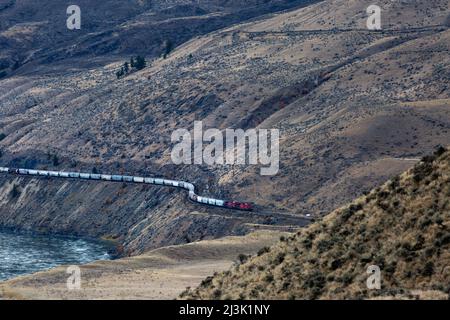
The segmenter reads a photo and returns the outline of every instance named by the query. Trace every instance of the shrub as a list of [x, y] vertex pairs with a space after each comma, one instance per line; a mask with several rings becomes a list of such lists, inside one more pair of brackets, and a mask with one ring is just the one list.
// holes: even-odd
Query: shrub
[[447, 151], [447, 149], [445, 147], [441, 146], [440, 145], [436, 151], [435, 151], [434, 155], [437, 157], [439, 157]]
[[309, 237], [307, 238], [302, 242], [306, 249], [311, 249], [312, 247], [312, 239], [310, 239]]
[[353, 275], [349, 273], [345, 274], [341, 279], [342, 283], [347, 286], [351, 284], [353, 280]]
[[430, 161], [429, 163], [429, 160], [424, 160], [424, 162], [417, 165], [413, 168], [413, 177], [414, 181], [418, 183], [419, 182], [429, 175], [430, 175], [433, 169], [433, 168]]
[[124, 74], [123, 68], [122, 70], [121, 68], [120, 70], [116, 72], [116, 75], [117, 79], [121, 78]]
[[138, 55], [134, 63], [134, 68], [135, 66], [136, 70], [141, 70], [145, 68], [147, 64], [145, 57], [140, 56]]
[[260, 256], [266, 253], [270, 252], [270, 248], [269, 247], [265, 247], [261, 249], [260, 249], [257, 254], [259, 256]]
[[125, 62], [123, 66], [123, 69], [125, 73], [128, 73], [129, 71], [129, 66], [128, 62]]
[[335, 259], [337, 260], [333, 260], [331, 264], [331, 269], [334, 270], [335, 270], [341, 267], [342, 265], [342, 261], [339, 259]]
[[208, 277], [201, 282], [200, 287], [207, 288], [205, 287], [209, 287], [212, 283], [213, 277], [210, 276]]
[[21, 194], [21, 192], [18, 186], [14, 184], [12, 189], [11, 190], [10, 194], [11, 198], [16, 199], [14, 198], [18, 198]]
[[328, 240], [322, 240], [318, 242], [317, 246], [319, 253], [322, 253], [331, 249], [333, 245], [333, 242]]
[[55, 154], [54, 156], [53, 154], [52, 161], [53, 166], [58, 166], [60, 164], [58, 156]]
[[428, 276], [429, 277], [433, 275], [434, 273], [434, 263], [430, 261], [428, 262], [427, 262], [422, 272], [423, 277], [424, 276]]
[[166, 59], [168, 55], [169, 55], [173, 48], [173, 44], [170, 40], [166, 40], [164, 44], [165, 45], [163, 54], [163, 58]]
[[275, 263], [276, 262], [277, 264], [281, 264], [284, 261], [286, 254], [282, 252], [281, 252], [277, 255]]
[[238, 259], [238, 261], [242, 264], [246, 262], [248, 259], [250, 257], [244, 254], [239, 254]]
[[222, 293], [222, 291], [218, 289], [217, 289], [213, 291], [213, 295], [214, 299], [219, 299], [221, 297]]
[[274, 281], [274, 276], [270, 273], [269, 273], [264, 277], [264, 281], [270, 283]]
[[305, 279], [304, 287], [309, 288], [310, 288], [312, 292], [312, 297], [310, 298], [314, 299], [318, 298], [321, 294], [326, 283], [326, 279], [321, 272], [317, 271], [315, 271], [315, 272], [309, 275], [308, 276], [306, 280]]

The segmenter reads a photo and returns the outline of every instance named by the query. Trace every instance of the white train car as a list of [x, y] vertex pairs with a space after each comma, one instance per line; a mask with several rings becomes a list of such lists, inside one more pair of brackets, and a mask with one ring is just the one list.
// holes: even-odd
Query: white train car
[[107, 181], [111, 181], [112, 180], [112, 176], [110, 175], [101, 175], [101, 180]]
[[142, 177], [133, 177], [133, 182], [138, 183], [144, 183], [144, 178]]
[[74, 178], [76, 179], [80, 178], [80, 174], [79, 173], [71, 172], [70, 171], [69, 176], [70, 178]]
[[191, 183], [183, 181], [163, 179], [159, 178], [151, 178], [130, 176], [116, 175], [91, 174], [87, 173], [51, 171], [41, 170], [19, 169], [0, 167], [0, 172], [10, 174], [52, 177], [67, 178], [89, 180], [99, 180], [115, 182], [143, 183], [148, 184], [169, 186], [188, 190], [189, 194], [189, 199], [197, 203], [207, 205], [239, 210], [252, 211], [254, 206], [250, 203], [231, 201], [227, 201], [211, 198], [198, 196], [195, 192], [195, 186]]
[[144, 178], [144, 183], [149, 184], [155, 184], [155, 179], [153, 178]]
[[67, 172], [60, 172], [59, 175], [61, 178], [70, 178], [69, 173]]
[[132, 176], [123, 176], [123, 181], [126, 182], [133, 182], [133, 180], [134, 180]]

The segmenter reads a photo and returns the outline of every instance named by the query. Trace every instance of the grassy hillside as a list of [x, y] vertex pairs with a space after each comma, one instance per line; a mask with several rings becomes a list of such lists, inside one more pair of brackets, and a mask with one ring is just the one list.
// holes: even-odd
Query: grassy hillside
[[[370, 193], [335, 211], [322, 220], [288, 238], [284, 238], [275, 246], [261, 250], [258, 255], [241, 264], [228, 271], [207, 279], [196, 289], [182, 294], [186, 298], [217, 299], [330, 299], [341, 298], [352, 299], [377, 297], [434, 298], [448, 298], [450, 292], [450, 151], [441, 148], [432, 156], [428, 156], [407, 172], [390, 180]], [[368, 290], [366, 286], [367, 275], [366, 270], [371, 264], [381, 267], [382, 290]]]

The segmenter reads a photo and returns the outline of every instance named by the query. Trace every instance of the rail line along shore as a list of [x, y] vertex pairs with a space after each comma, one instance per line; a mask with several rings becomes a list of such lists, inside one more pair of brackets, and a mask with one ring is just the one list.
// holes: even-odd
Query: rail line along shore
[[195, 193], [195, 186], [191, 183], [183, 181], [164, 179], [160, 178], [143, 177], [120, 175], [111, 175], [87, 173], [69, 172], [56, 171], [38, 170], [15, 168], [0, 167], [0, 173], [28, 176], [48, 177], [52, 178], [75, 179], [88, 180], [129, 183], [147, 184], [172, 187], [188, 190], [190, 200], [203, 205], [207, 205], [224, 208], [248, 211], [253, 211], [253, 204], [247, 202], [229, 201], [200, 196]]

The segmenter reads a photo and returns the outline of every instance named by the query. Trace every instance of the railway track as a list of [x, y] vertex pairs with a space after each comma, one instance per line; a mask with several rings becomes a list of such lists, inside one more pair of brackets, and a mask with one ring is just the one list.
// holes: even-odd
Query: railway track
[[173, 187], [183, 189], [188, 191], [190, 200], [199, 204], [228, 209], [232, 209], [244, 211], [253, 211], [253, 204], [247, 202], [229, 201], [201, 196], [196, 194], [196, 189], [193, 184], [185, 181], [171, 180], [160, 178], [143, 177], [119, 175], [111, 175], [87, 173], [52, 171], [28, 169], [14, 168], [0, 167], [0, 173], [23, 176], [47, 177], [51, 178], [84, 180], [113, 182], [130, 183], [151, 185]]

